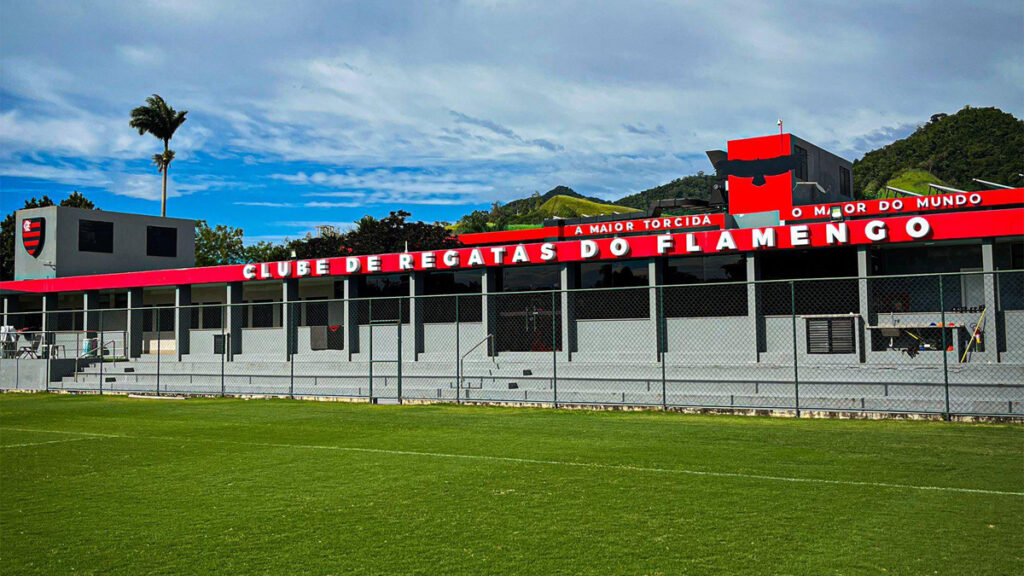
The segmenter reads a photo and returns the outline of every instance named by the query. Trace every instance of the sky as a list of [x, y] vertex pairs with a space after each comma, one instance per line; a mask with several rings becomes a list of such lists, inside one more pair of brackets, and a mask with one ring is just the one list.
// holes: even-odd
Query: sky
[[588, 195], [613, 199], [711, 168], [703, 151], [724, 148], [727, 140], [775, 133], [780, 117], [786, 130], [850, 159], [909, 134], [935, 112], [953, 113], [965, 106], [995, 106], [1024, 118], [1024, 1], [976, 1], [656, 2], [528, 2], [489, 0], [463, 2], [111, 1], [94, 3], [0, 0], [0, 209], [4, 214], [45, 193], [56, 200], [77, 189], [105, 210], [160, 214], [160, 177], [150, 160], [161, 142], [128, 128], [129, 111], [155, 92], [189, 116], [170, 144], [177, 156], [170, 169], [168, 215], [244, 228], [248, 242], [300, 237], [321, 223], [345, 227], [366, 214], [379, 217], [401, 208], [423, 221], [454, 221], [467, 212], [563, 185]]

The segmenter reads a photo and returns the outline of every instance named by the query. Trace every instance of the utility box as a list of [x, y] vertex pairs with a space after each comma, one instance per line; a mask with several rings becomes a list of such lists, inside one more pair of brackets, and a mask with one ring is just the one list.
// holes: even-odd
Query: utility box
[[194, 267], [194, 237], [195, 221], [190, 220], [56, 206], [17, 210], [14, 258], [15, 280], [21, 280]]

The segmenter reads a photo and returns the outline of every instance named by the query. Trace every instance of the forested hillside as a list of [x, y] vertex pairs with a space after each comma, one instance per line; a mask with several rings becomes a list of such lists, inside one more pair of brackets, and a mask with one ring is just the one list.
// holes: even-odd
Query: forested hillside
[[1024, 169], [1024, 122], [996, 108], [976, 108], [966, 107], [953, 115], [937, 114], [908, 137], [868, 153], [854, 163], [853, 175], [855, 196], [869, 198], [878, 195], [890, 181], [903, 175], [909, 170], [923, 170], [953, 187], [966, 190], [980, 188], [979, 184], [972, 182], [972, 177], [1012, 185], [1024, 185], [1020, 174]]

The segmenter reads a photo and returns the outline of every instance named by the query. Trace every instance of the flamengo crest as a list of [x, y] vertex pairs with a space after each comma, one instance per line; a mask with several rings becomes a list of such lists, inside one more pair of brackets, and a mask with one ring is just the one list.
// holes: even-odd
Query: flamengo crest
[[45, 218], [38, 217], [36, 218], [27, 218], [22, 221], [22, 240], [25, 250], [32, 256], [36, 258], [41, 254], [44, 245], [45, 237]]

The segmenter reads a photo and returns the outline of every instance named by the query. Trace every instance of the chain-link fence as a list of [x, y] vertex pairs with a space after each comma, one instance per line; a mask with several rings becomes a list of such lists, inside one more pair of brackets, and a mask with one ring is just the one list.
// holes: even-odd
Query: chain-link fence
[[665, 279], [681, 283], [651, 286], [641, 273], [626, 279], [649, 284], [566, 290], [517, 286], [430, 283], [459, 293], [345, 298], [316, 297], [263, 301], [66, 310], [22, 310], [4, 315], [0, 388], [72, 392], [317, 397], [391, 403], [423, 401], [690, 408], [1024, 416], [1024, 271], [744, 282], [710, 281], [688, 284], [685, 274]]

